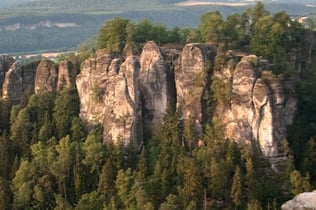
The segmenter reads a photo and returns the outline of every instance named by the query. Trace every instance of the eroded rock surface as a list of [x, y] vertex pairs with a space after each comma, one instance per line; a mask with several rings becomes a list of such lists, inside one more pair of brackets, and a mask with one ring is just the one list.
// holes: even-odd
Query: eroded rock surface
[[64, 60], [65, 61], [61, 61], [58, 67], [58, 75], [57, 90], [59, 90], [63, 88], [64, 87], [69, 87], [73, 84], [74, 84], [75, 74], [73, 65], [70, 61]]
[[[232, 85], [232, 97], [228, 104], [218, 106], [216, 113], [225, 127], [225, 136], [229, 139], [248, 144], [258, 144], [263, 155], [271, 160], [272, 164], [279, 158], [286, 155], [280, 153], [285, 150], [282, 147], [282, 141], [286, 136], [286, 125], [291, 124], [295, 113], [296, 105], [296, 101], [294, 96], [289, 94], [285, 95], [285, 92], [294, 92], [289, 90], [284, 91], [286, 81], [280, 77], [275, 76], [271, 72], [267, 70], [267, 62], [255, 56], [244, 56], [235, 68], [231, 70], [231, 75]], [[224, 73], [220, 71], [216, 75], [221, 75]]]
[[2, 88], [2, 95], [3, 99], [10, 99], [14, 101], [19, 100], [22, 96], [23, 92], [22, 83], [22, 71], [21, 67], [16, 61], [9, 69], [6, 73], [5, 76]]
[[22, 98], [26, 95], [30, 95], [30, 94], [34, 93], [34, 87], [35, 75], [36, 67], [38, 63], [34, 62], [24, 65], [19, 64], [18, 62], [14, 62], [5, 74], [5, 75], [2, 86], [2, 98], [8, 100], [8, 99], [14, 102], [20, 102]]
[[139, 72], [140, 89], [142, 100], [143, 111], [145, 130], [146, 133], [151, 132], [151, 130], [156, 124], [161, 123], [167, 108], [171, 107], [176, 98], [175, 93], [174, 78], [174, 72], [170, 68], [170, 67], [167, 63], [166, 55], [162, 51], [154, 42], [147, 42], [144, 47], [140, 57], [140, 74]]
[[[180, 61], [180, 65], [175, 70], [175, 74], [177, 93], [177, 106], [178, 112], [182, 114], [184, 120], [188, 121], [192, 121], [195, 130], [198, 134], [202, 134], [202, 112], [203, 96], [206, 85], [209, 85], [210, 79], [208, 72], [210, 69], [211, 63], [216, 55], [216, 48], [210, 45], [196, 44], [187, 44], [184, 48], [181, 54]], [[196, 138], [200, 137], [197, 134]]]
[[316, 208], [316, 190], [312, 192], [305, 192], [298, 195], [293, 199], [284, 203], [281, 207], [282, 210], [315, 210]]
[[116, 58], [104, 51], [98, 51], [95, 59], [86, 60], [81, 67], [81, 72], [77, 77], [76, 82], [80, 99], [81, 109], [80, 116], [90, 124], [102, 123], [104, 130], [104, 140], [107, 141], [112, 140], [115, 142], [121, 141], [125, 144], [134, 143], [139, 146], [142, 141], [142, 124], [141, 105], [138, 84], [139, 62], [137, 57], [129, 56], [121, 65], [121, 60]]
[[[0, 55], [0, 87], [1, 89], [5, 78], [5, 74], [9, 69], [11, 66], [15, 61], [12, 57], [5, 55]], [[0, 92], [2, 93], [2, 89], [1, 90]]]
[[35, 85], [34, 83], [35, 92], [37, 92], [41, 90], [48, 91], [52, 91], [56, 90], [57, 87], [58, 73], [57, 69], [54, 63], [55, 62], [53, 62], [49, 60], [41, 60], [37, 67], [35, 78]]

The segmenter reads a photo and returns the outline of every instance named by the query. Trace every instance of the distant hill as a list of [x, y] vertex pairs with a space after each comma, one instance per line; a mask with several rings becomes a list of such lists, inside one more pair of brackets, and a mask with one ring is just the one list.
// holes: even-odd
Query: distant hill
[[[218, 10], [225, 16], [242, 12], [253, 5], [239, 6], [222, 6], [218, 5], [188, 6], [179, 6], [175, 4], [183, 1], [176, 0], [76, 0], [0, 0], [0, 10], [1, 14], [0, 25], [0, 53], [8, 53], [41, 51], [52, 50], [73, 50], [82, 42], [96, 35], [101, 25], [106, 21], [118, 16], [131, 20], [133, 22], [138, 22], [145, 18], [150, 20], [155, 23], [161, 23], [170, 28], [175, 27], [173, 26], [194, 28], [198, 26], [201, 15], [207, 12]], [[303, 0], [298, 4], [280, 3], [286, 0], [272, 1], [266, 1], [266, 8], [272, 12], [284, 10], [291, 15], [298, 15], [307, 14], [315, 12], [315, 8], [311, 7], [307, 7], [302, 3], [313, 1]], [[203, 0], [206, 2], [212, 2], [209, 0]]]

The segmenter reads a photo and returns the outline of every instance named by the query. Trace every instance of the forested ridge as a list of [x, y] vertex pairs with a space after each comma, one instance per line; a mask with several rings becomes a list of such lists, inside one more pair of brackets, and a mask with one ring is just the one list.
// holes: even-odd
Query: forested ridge
[[[56, 51], [75, 50], [81, 42], [94, 37], [104, 20], [110, 20], [116, 17], [123, 17], [137, 23], [145, 17], [154, 23], [160, 23], [165, 25], [170, 29], [174, 27], [189, 28], [196, 28], [201, 14], [211, 11], [220, 11], [224, 18], [235, 13], [241, 13], [248, 8], [254, 6], [250, 2], [249, 6], [235, 7], [212, 5], [185, 7], [175, 5], [175, 3], [181, 1], [165, 0], [150, 0], [152, 1], [138, 0], [133, 2], [124, 0], [115, 1], [109, 0], [103, 1], [97, 0], [89, 1], [85, 0], [55, 1], [30, 1], [26, 0], [20, 1], [17, 0], [8, 2], [0, 2], [8, 6], [1, 9], [0, 30], [0, 53], [11, 54], [27, 54], [31, 52], [41, 51]], [[283, 10], [287, 11], [292, 17], [303, 16], [312, 16], [314, 13], [314, 8], [305, 6], [301, 0], [299, 4], [279, 1], [275, 2], [267, 1], [267, 7], [269, 11], [276, 12]], [[48, 27], [39, 24], [48, 21], [55, 23], [73, 23], [77, 27], [58, 27], [55, 25]], [[66, 38], [71, 36], [71, 40]]]
[[[310, 56], [306, 50], [307, 34], [313, 33], [305, 29], [299, 23], [292, 21], [285, 12], [270, 14], [260, 2], [254, 7], [241, 14], [235, 14], [225, 18], [218, 12], [210, 12], [202, 15], [198, 29], [169, 29], [161, 24], [156, 24], [145, 19], [136, 24], [124, 18], [116, 18], [105, 23], [100, 29], [93, 47], [87, 44], [82, 44], [77, 55], [67, 55], [59, 58], [56, 62], [66, 59], [74, 63], [78, 74], [81, 61], [94, 55], [96, 50], [105, 48], [118, 56], [122, 52], [126, 44], [132, 44], [139, 50], [146, 41], [152, 40], [161, 45], [173, 44], [178, 47], [190, 42], [201, 42], [217, 44], [217, 56], [211, 68], [215, 69], [224, 63], [227, 50], [236, 50], [255, 54], [268, 60], [273, 72], [288, 77], [295, 77], [298, 102], [297, 116], [289, 129], [288, 138], [283, 144], [288, 156], [281, 172], [277, 173], [271, 169], [269, 162], [260, 155], [257, 149], [224, 138], [222, 125], [214, 118], [205, 121], [203, 134], [201, 138], [203, 144], [198, 146], [198, 142], [189, 143], [195, 134], [187, 124], [183, 124], [179, 115], [173, 108], [167, 109], [163, 122], [155, 128], [153, 134], [147, 136], [141, 148], [119, 143], [103, 142], [103, 128], [99, 126], [89, 127], [79, 118], [80, 104], [75, 84], [55, 92], [40, 91], [23, 99], [21, 103], [14, 104], [7, 100], [0, 100], [0, 209], [132, 209], [147, 210], [158, 209], [162, 210], [191, 209], [270, 209], [279, 209], [283, 202], [302, 192], [309, 191], [316, 188], [316, 126], [315, 64], [313, 59], [316, 51], [312, 48]], [[214, 82], [205, 96], [207, 103], [225, 103], [228, 97], [232, 97], [227, 90], [228, 85]], [[301, 54], [297, 63], [293, 63], [291, 56]]]

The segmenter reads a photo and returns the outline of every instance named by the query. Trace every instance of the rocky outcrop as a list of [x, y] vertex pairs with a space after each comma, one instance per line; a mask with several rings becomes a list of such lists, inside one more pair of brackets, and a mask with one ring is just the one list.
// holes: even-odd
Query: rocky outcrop
[[57, 86], [57, 90], [59, 90], [65, 87], [69, 87], [75, 83], [74, 81], [75, 79], [75, 74], [73, 65], [70, 61], [64, 60], [60, 62], [58, 68], [58, 77]]
[[[6, 72], [8, 71], [11, 66], [15, 61], [12, 57], [5, 55], [0, 55], [0, 88], [2, 88], [2, 86], [2, 85], [4, 81]], [[2, 93], [2, 89], [1, 90], [0, 92]]]
[[38, 62], [33, 62], [22, 66], [18, 62], [14, 62], [9, 68], [5, 75], [5, 77], [2, 86], [2, 98], [4, 99], [8, 99], [15, 103], [16, 102], [20, 102], [23, 97], [32, 93], [34, 93], [34, 89], [35, 73]]
[[262, 154], [270, 160], [273, 166], [287, 154], [282, 154], [285, 150], [281, 141], [286, 137], [286, 126], [292, 123], [296, 108], [296, 100], [294, 96], [289, 94], [294, 90], [285, 90], [286, 87], [284, 83], [289, 82], [280, 77], [273, 75], [271, 71], [267, 70], [268, 66], [266, 61], [252, 55], [243, 57], [238, 63], [235, 68], [228, 68], [224, 65], [219, 71], [214, 74], [217, 77], [224, 78], [225, 71], [229, 71], [227, 75], [231, 75], [225, 78], [231, 81], [231, 99], [225, 104], [219, 104], [216, 109], [216, 114], [224, 126], [225, 130], [225, 138], [248, 144], [253, 144], [258, 145]]
[[281, 207], [282, 210], [315, 210], [316, 208], [316, 190], [312, 192], [307, 192], [299, 194], [300, 195], [295, 196], [295, 198], [283, 204]]
[[54, 62], [53, 62], [49, 60], [41, 60], [37, 67], [36, 71], [34, 89], [35, 87], [35, 92], [37, 92], [41, 90], [48, 91], [52, 91], [56, 90], [57, 86], [58, 72]]
[[[282, 141], [286, 136], [286, 126], [292, 123], [293, 118], [296, 108], [296, 101], [290, 81], [272, 74], [266, 61], [255, 56], [235, 55], [226, 55], [224, 62], [214, 61], [216, 54], [216, 49], [213, 45], [193, 44], [187, 44], [182, 51], [160, 48], [153, 42], [147, 42], [144, 47], [140, 57], [134, 56], [134, 52], [125, 53], [126, 58], [122, 64], [121, 58], [115, 58], [105, 51], [98, 51], [95, 58], [85, 61], [81, 67], [81, 73], [77, 77], [76, 82], [80, 98], [81, 106], [80, 116], [86, 121], [91, 124], [101, 123], [104, 128], [104, 139], [116, 141], [120, 139], [127, 144], [130, 140], [140, 146], [144, 135], [151, 134], [155, 125], [161, 123], [166, 110], [176, 106], [178, 112], [183, 118], [184, 123], [191, 122], [194, 129], [194, 143], [201, 138], [203, 123], [207, 121], [211, 121], [210, 117], [216, 117], [224, 128], [224, 138], [244, 143], [257, 145], [263, 156], [268, 158], [274, 167], [285, 155]], [[217, 91], [222, 98], [220, 90], [213, 87], [216, 81], [224, 91], [225, 98], [211, 104], [207, 103], [205, 98], [210, 91]], [[212, 115], [208, 113], [209, 109], [213, 109]]]
[[[210, 82], [209, 80], [210, 78], [209, 74], [211, 63], [216, 55], [216, 50], [215, 46], [210, 45], [196, 44], [187, 44], [182, 51], [180, 59], [180, 65], [175, 70], [175, 76], [177, 92], [177, 108], [178, 112], [182, 115], [185, 121], [189, 121], [193, 122], [194, 130], [196, 133], [201, 134], [202, 132], [202, 123], [203, 103], [204, 97], [203, 97], [206, 86], [208, 86]], [[199, 135], [197, 135], [195, 140], [199, 139]]]
[[96, 57], [85, 61], [81, 64], [81, 72], [76, 78], [76, 83], [78, 92], [80, 99], [80, 117], [86, 121], [93, 124], [101, 123], [102, 125], [103, 119], [103, 115], [102, 117], [103, 109], [103, 95], [104, 93], [103, 88], [105, 88], [104, 82], [106, 82], [107, 78], [106, 76], [112, 60], [112, 56], [104, 52], [98, 51]]
[[22, 70], [18, 63], [16, 61], [9, 69], [6, 73], [2, 88], [2, 95], [3, 99], [10, 99], [14, 101], [19, 100], [22, 96], [23, 92], [22, 83]]
[[[161, 122], [168, 108], [176, 109], [182, 118], [185, 126], [189, 124], [194, 129], [190, 141], [196, 143], [201, 137], [204, 123], [216, 119], [224, 129], [224, 138], [248, 144], [257, 145], [263, 156], [268, 158], [274, 167], [285, 156], [286, 150], [282, 141], [286, 136], [286, 126], [292, 123], [293, 117], [296, 110], [296, 99], [291, 81], [271, 74], [267, 61], [252, 55], [236, 54], [231, 52], [226, 55], [216, 57], [216, 50], [215, 46], [203, 44], [188, 44], [183, 49], [167, 48], [158, 47], [154, 42], [146, 43], [140, 56], [135, 56], [136, 52], [133, 46], [126, 47], [123, 56], [116, 57], [105, 50], [96, 51], [95, 57], [84, 61], [81, 66], [81, 71], [75, 80], [80, 100], [80, 117], [91, 126], [98, 124], [104, 125], [104, 141], [120, 141], [125, 144], [132, 143], [140, 147], [144, 136], [151, 135], [154, 127]], [[51, 61], [46, 60], [22, 66], [13, 60], [2, 56], [0, 60], [0, 77], [2, 98], [18, 101], [26, 94], [36, 92], [40, 90], [53, 91], [62, 87], [71, 85], [74, 81], [73, 65], [66, 61], [61, 62], [58, 67]]]
[[176, 97], [175, 94], [174, 77], [174, 73], [170, 67], [167, 63], [166, 55], [162, 51], [154, 42], [147, 42], [144, 47], [140, 57], [140, 74], [139, 72], [140, 90], [142, 99], [142, 103], [145, 129], [145, 133], [150, 133], [152, 128], [157, 124], [162, 122], [162, 119], [165, 113], [167, 108], [172, 108]]
[[121, 64], [121, 60], [113, 57], [112, 55], [104, 51], [98, 51], [96, 56], [97, 57], [86, 61], [81, 65], [81, 72], [77, 77], [76, 82], [80, 99], [81, 109], [80, 116], [90, 124], [95, 124], [99, 123], [103, 125], [104, 131], [104, 140], [107, 141], [112, 140], [115, 142], [123, 142], [124, 144], [133, 143], [140, 145], [142, 141], [142, 122], [141, 107], [138, 78], [139, 70], [140, 68], [138, 58], [133, 56], [127, 57], [124, 63]]

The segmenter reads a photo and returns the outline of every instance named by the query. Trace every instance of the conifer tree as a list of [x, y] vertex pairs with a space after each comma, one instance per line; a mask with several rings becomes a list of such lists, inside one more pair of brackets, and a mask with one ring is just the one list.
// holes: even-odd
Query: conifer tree
[[235, 209], [241, 205], [242, 199], [242, 187], [241, 174], [240, 167], [237, 165], [234, 172], [233, 183], [232, 182], [231, 197], [232, 198], [234, 205], [235, 203]]

